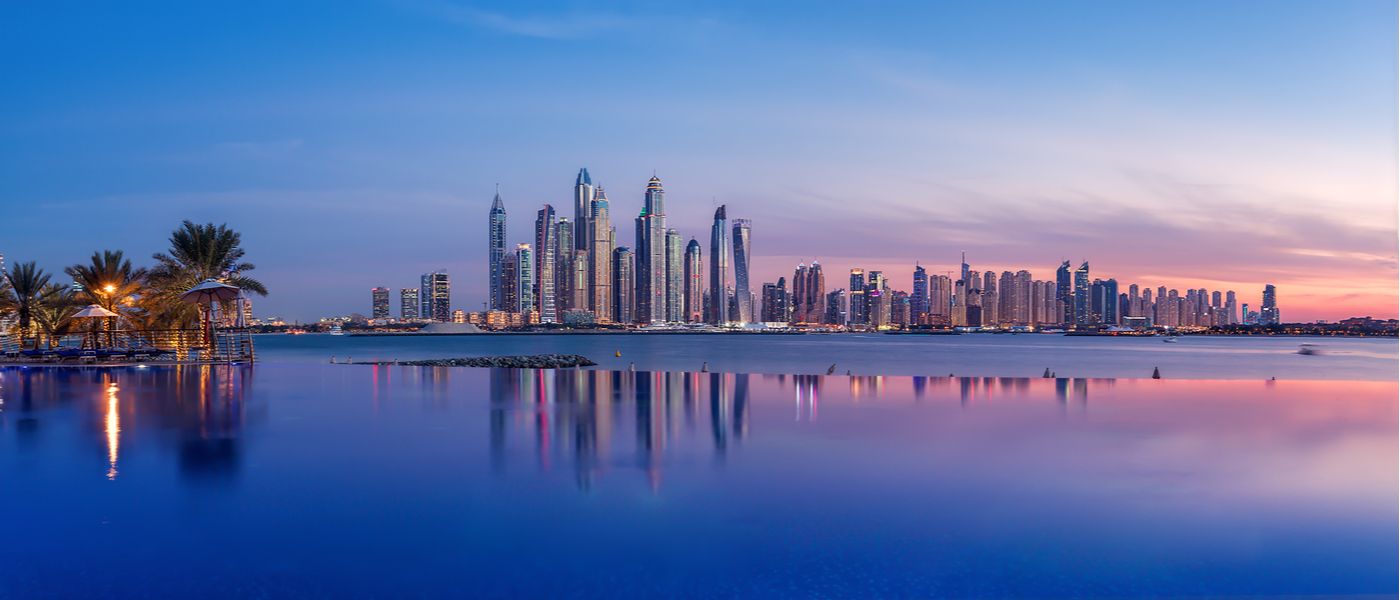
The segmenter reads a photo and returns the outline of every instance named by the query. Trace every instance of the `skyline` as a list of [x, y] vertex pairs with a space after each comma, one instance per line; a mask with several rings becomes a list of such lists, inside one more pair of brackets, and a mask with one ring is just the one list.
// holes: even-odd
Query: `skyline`
[[[0, 193], [12, 231], [0, 249], [9, 263], [32, 260], [54, 272], [95, 250], [119, 248], [143, 264], [180, 220], [224, 222], [239, 232], [271, 295], [256, 302], [257, 315], [303, 320], [365, 311], [366, 289], [412, 287], [418, 275], [444, 268], [452, 276], [454, 309], [477, 310], [486, 298], [485, 217], [498, 182], [512, 222], [505, 245], [524, 242], [525, 213], [548, 203], [567, 217], [577, 168], [588, 167], [594, 183], [607, 187], [619, 231], [641, 205], [645, 180], [655, 171], [667, 182], [666, 226], [701, 243], [718, 205], [753, 223], [750, 292], [816, 258], [832, 277], [856, 268], [887, 273], [893, 288], [910, 290], [913, 263], [939, 274], [956, 268], [959, 251], [984, 270], [1027, 270], [1046, 280], [1059, 262], [1089, 260], [1098, 276], [1149, 287], [1232, 289], [1251, 299], [1266, 284], [1277, 285], [1287, 321], [1396, 316], [1395, 9], [1391, 4], [1127, 7], [1089, 4], [1072, 11], [1024, 3], [1002, 8], [890, 5], [851, 15], [835, 7], [608, 5], [586, 14], [566, 5], [519, 10], [427, 2], [357, 5], [329, 13], [316, 7], [87, 7], [7, 6], [4, 63], [21, 92], [5, 97]], [[557, 92], [563, 81], [579, 81], [577, 95]]]

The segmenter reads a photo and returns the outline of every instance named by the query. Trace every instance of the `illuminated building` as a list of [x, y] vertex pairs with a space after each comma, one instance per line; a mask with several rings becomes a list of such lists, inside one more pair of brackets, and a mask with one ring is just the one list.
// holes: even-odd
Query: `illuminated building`
[[589, 263], [591, 267], [589, 308], [593, 309], [597, 322], [614, 322], [613, 310], [613, 278], [612, 274], [614, 235], [609, 216], [609, 203], [602, 187], [598, 186], [594, 191], [588, 224], [591, 231], [592, 241], [589, 248]]
[[910, 298], [911, 317], [915, 322], [922, 323], [926, 321], [929, 310], [929, 289], [926, 271], [916, 262], [913, 278], [913, 292]]
[[693, 237], [686, 246], [684, 260], [684, 322], [700, 323], [705, 321], [704, 308], [704, 300], [705, 288], [703, 266], [703, 254], [700, 244]]
[[1074, 324], [1074, 286], [1071, 276], [1070, 262], [1064, 261], [1056, 272], [1056, 293], [1055, 297], [1057, 309], [1057, 323], [1067, 326]]
[[666, 234], [666, 322], [684, 322], [684, 294], [685, 278], [683, 264], [683, 249], [680, 235], [676, 229], [667, 229]]
[[489, 306], [493, 309], [501, 309], [504, 305], [503, 291], [504, 279], [502, 271], [506, 250], [506, 214], [498, 187], [489, 214], [489, 246], [488, 250], [489, 286]]
[[707, 320], [714, 325], [724, 325], [731, 321], [727, 299], [728, 281], [728, 258], [727, 219], [724, 204], [715, 210], [711, 234], [710, 257], [710, 284], [709, 288], [710, 300], [710, 314]]
[[401, 319], [406, 320], [419, 319], [419, 290], [406, 288], [400, 290], [400, 307]]
[[539, 312], [542, 323], [553, 323], [557, 321], [557, 306], [555, 280], [556, 267], [554, 263], [557, 244], [557, 234], [554, 209], [547, 203], [537, 214], [535, 230], [535, 262], [534, 267], [535, 283], [534, 290], [535, 310]]
[[745, 323], [754, 321], [753, 299], [749, 279], [749, 272], [751, 248], [751, 222], [746, 219], [736, 219], [732, 221], [733, 233], [732, 247], [733, 251], [735, 276], [735, 289], [737, 310], [732, 319], [738, 322]]
[[635, 321], [634, 308], [634, 297], [635, 284], [633, 280], [634, 259], [631, 250], [626, 247], [617, 247], [614, 251], [612, 268], [613, 276], [614, 303], [612, 311], [615, 323], [631, 323]]
[[1269, 284], [1264, 287], [1261, 306], [1259, 313], [1259, 323], [1267, 325], [1280, 323], [1280, 312], [1277, 305], [1276, 292], [1275, 285]]
[[577, 177], [574, 193], [575, 197], [574, 206], [574, 224], [575, 234], [571, 250], [588, 252], [593, 238], [588, 232], [592, 232], [591, 219], [593, 210], [592, 203], [595, 197], [594, 190], [587, 168], [582, 168]]
[[372, 289], [372, 318], [379, 319], [388, 319], [390, 314], [389, 303], [389, 289], [384, 287], [376, 287]]
[[869, 325], [869, 314], [865, 291], [865, 274], [863, 269], [858, 268], [850, 270], [849, 279], [849, 293], [847, 317], [849, 325], [860, 326]]

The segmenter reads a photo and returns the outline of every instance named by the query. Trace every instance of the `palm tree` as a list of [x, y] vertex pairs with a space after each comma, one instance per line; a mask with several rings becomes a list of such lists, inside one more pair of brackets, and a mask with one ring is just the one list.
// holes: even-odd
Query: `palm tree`
[[33, 311], [33, 320], [46, 335], [48, 347], [52, 347], [55, 340], [68, 334], [77, 323], [72, 316], [82, 309], [77, 296], [70, 287], [58, 284], [50, 284], [43, 287], [39, 295], [40, 300]]
[[13, 310], [17, 316], [21, 342], [22, 346], [26, 337], [30, 334], [35, 314], [40, 308], [43, 301], [43, 293], [51, 277], [36, 266], [35, 262], [15, 264], [6, 275], [6, 279], [11, 289]]
[[146, 277], [146, 269], [134, 268], [130, 260], [123, 260], [123, 251], [94, 252], [90, 265], [79, 264], [67, 267], [64, 271], [82, 286], [82, 292], [73, 300], [82, 304], [96, 304], [107, 310], [118, 314], [129, 321], [138, 316], [139, 310], [136, 304]]
[[154, 321], [161, 326], [181, 328], [190, 327], [199, 320], [200, 313], [195, 305], [182, 302], [178, 296], [205, 279], [213, 279], [266, 297], [267, 291], [263, 284], [242, 274], [255, 268], [251, 263], [241, 262], [245, 252], [239, 245], [241, 236], [223, 224], [216, 226], [212, 223], [199, 225], [187, 220], [169, 238], [171, 245], [170, 254], [158, 253], [152, 255], [158, 264], [148, 272], [146, 279], [150, 287], [148, 295], [141, 300]]

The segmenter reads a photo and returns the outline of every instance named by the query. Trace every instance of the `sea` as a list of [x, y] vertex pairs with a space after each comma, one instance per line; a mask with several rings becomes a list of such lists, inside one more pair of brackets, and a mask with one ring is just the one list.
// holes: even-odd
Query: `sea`
[[[1400, 453], [1396, 340], [1356, 338], [1126, 338], [1037, 335], [524, 335], [359, 337], [309, 334], [258, 336], [259, 363], [246, 365], [6, 366], [0, 374], [0, 598], [262, 599], [585, 598], [758, 599], [895, 598], [1395, 598], [1400, 591]], [[591, 368], [539, 370], [349, 364], [363, 362], [544, 353], [582, 354], [600, 364]]]
[[[266, 362], [365, 362], [557, 353], [582, 355], [597, 363], [596, 369], [683, 372], [719, 372], [761, 374], [951, 376], [998, 377], [1040, 377], [1046, 374], [1062, 378], [1150, 378], [1155, 371], [1169, 379], [1397, 381], [1400, 377], [1400, 343], [1394, 338], [1296, 337], [1274, 336], [1082, 337], [1053, 334], [979, 334], [947, 335], [830, 334], [786, 335], [762, 334], [506, 334], [451, 336], [367, 336], [316, 334], [255, 336], [259, 360]], [[1297, 353], [1306, 343], [1313, 354]]]
[[[0, 598], [336, 598], [363, 599], [482, 598], [811, 599], [834, 598], [1395, 598], [1398, 589], [1397, 385], [1394, 381], [1338, 380], [1132, 378], [770, 374], [597, 370], [520, 370], [267, 362], [254, 365], [0, 368]], [[1044, 343], [1100, 356], [1137, 352], [1155, 358], [1194, 351], [1116, 340], [910, 340], [649, 340], [623, 345], [624, 359], [641, 362], [648, 344], [690, 344], [689, 362], [754, 343], [792, 362], [755, 362], [749, 368], [772, 371], [797, 362], [796, 354], [859, 346], [881, 354], [837, 363], [876, 366], [896, 348], [979, 349], [959, 370], [994, 369], [996, 349]], [[465, 341], [323, 340], [317, 349], [300, 337], [301, 352], [351, 347], [401, 351], [421, 342], [466, 354]], [[1245, 339], [1246, 347], [1283, 365], [1287, 344]], [[1359, 350], [1383, 345], [1337, 344], [1334, 359], [1356, 361]], [[523, 338], [506, 351], [523, 352], [564, 342]], [[914, 369], [928, 360], [904, 356], [886, 369]], [[1060, 371], [1088, 371], [1089, 362], [1064, 359]], [[1055, 353], [1021, 347], [1019, 361]], [[582, 350], [605, 342], [570, 341]]]

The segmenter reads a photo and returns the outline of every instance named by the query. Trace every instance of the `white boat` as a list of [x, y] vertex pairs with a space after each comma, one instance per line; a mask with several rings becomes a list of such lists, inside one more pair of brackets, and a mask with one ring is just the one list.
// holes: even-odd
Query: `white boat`
[[1176, 337], [1174, 336], [1170, 336], [1163, 339], [1164, 344], [1165, 343], [1175, 343], [1176, 341]]
[[333, 325], [329, 332], [329, 335], [344, 335], [341, 325], [337, 323]]

